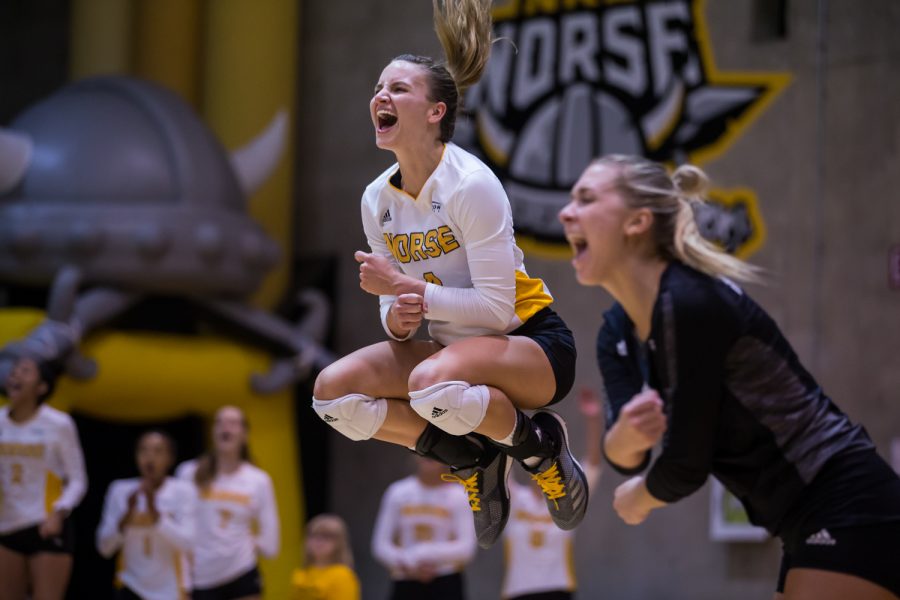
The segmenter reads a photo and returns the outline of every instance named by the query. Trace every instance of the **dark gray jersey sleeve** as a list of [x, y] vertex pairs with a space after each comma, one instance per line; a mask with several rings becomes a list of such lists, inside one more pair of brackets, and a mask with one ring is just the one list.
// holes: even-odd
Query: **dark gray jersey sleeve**
[[[618, 418], [623, 406], [641, 391], [641, 381], [636, 375], [633, 363], [628, 356], [628, 347], [625, 336], [630, 335], [622, 309], [617, 306], [605, 314], [604, 324], [598, 335], [596, 348], [598, 364], [603, 381], [605, 393], [605, 426], [608, 431]], [[629, 468], [618, 465], [609, 458], [605, 451], [605, 438], [601, 448], [606, 461], [618, 472], [624, 475], [632, 475], [644, 471], [651, 461], [651, 451], [647, 451], [644, 460], [637, 467]]]
[[674, 286], [660, 294], [658, 321], [654, 325], [658, 368], [666, 385], [662, 392], [665, 399], [668, 424], [661, 451], [646, 477], [647, 490], [657, 499], [671, 503], [691, 494], [704, 484], [711, 470], [725, 381], [725, 358], [739, 331], [739, 319], [725, 300], [709, 288], [691, 289], [685, 286]]

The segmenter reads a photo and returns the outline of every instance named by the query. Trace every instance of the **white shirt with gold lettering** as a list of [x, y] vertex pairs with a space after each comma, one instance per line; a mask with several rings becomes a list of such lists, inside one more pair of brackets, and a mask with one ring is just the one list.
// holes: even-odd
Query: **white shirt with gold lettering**
[[387, 567], [393, 579], [405, 579], [404, 570], [415, 568], [426, 562], [431, 564], [439, 576], [461, 571], [476, 553], [476, 540], [472, 518], [466, 494], [462, 488], [455, 484], [442, 482], [435, 486], [424, 486], [416, 476], [409, 476], [390, 485], [383, 496], [373, 534], [372, 545], [374, 557]]
[[[464, 337], [511, 332], [553, 301], [542, 280], [530, 278], [524, 268], [522, 252], [515, 243], [510, 203], [501, 183], [489, 168], [477, 158], [454, 144], [447, 143], [439, 164], [415, 199], [403, 191], [396, 164], [384, 172], [366, 188], [362, 200], [363, 226], [372, 252], [387, 257], [406, 274], [427, 281], [425, 296], [430, 337], [445, 345]], [[385, 324], [386, 315], [396, 296], [380, 296], [381, 313], [386, 332], [393, 337]]]
[[154, 503], [160, 518], [154, 523], [148, 511], [146, 495], [137, 494], [135, 509], [121, 532], [118, 525], [128, 511], [128, 500], [140, 485], [140, 479], [136, 478], [112, 481], [107, 491], [100, 524], [96, 534], [98, 552], [107, 558], [120, 551], [116, 577], [119, 582], [145, 600], [173, 600], [186, 597], [186, 592], [189, 588], [187, 555], [192, 549], [195, 532], [196, 488], [192, 483], [169, 477], [156, 492]]
[[33, 417], [23, 424], [10, 420], [8, 405], [0, 409], [0, 535], [13, 532], [42, 523], [51, 511], [58, 510], [72, 511], [82, 499], [88, 487], [83, 455], [74, 421], [68, 414], [42, 404]]
[[[511, 598], [521, 595], [555, 591], [574, 591], [576, 586], [573, 551], [574, 531], [564, 531], [555, 526], [550, 516], [544, 497], [535, 483], [529, 480], [527, 484], [518, 483], [511, 478], [509, 482], [510, 494], [510, 516], [504, 532], [504, 542], [506, 567], [502, 590], [502, 598]], [[589, 489], [593, 488], [599, 478], [599, 467], [582, 461]]]
[[[192, 575], [194, 589], [206, 589], [227, 583], [246, 573], [256, 566], [258, 553], [270, 559], [278, 554], [280, 542], [280, 527], [272, 480], [266, 472], [245, 461], [235, 472], [217, 474], [207, 489], [199, 489]], [[195, 459], [181, 464], [176, 471], [177, 477], [193, 482], [197, 465]]]

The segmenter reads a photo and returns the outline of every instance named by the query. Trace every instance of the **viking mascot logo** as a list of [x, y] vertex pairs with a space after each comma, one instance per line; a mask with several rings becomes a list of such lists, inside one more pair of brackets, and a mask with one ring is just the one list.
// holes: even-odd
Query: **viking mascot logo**
[[[556, 214], [567, 201], [570, 188], [593, 157], [608, 153], [638, 154], [673, 164], [689, 161], [698, 164], [721, 154], [772, 100], [789, 80], [784, 74], [719, 73], [714, 66], [704, 18], [704, 0], [508, 0], [494, 7], [496, 44], [485, 76], [466, 97], [467, 123], [460, 123], [457, 141], [480, 155], [501, 177], [511, 199], [519, 239], [527, 249], [560, 250], [564, 241]], [[753, 192], [744, 189], [715, 192], [712, 203], [698, 217], [703, 232], [732, 251], [745, 256], [761, 243], [763, 232]]]

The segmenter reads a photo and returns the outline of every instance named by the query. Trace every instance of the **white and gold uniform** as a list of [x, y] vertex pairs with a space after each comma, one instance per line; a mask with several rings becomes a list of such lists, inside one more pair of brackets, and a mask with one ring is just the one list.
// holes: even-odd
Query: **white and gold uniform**
[[[374, 253], [390, 258], [405, 274], [427, 282], [425, 297], [430, 337], [444, 345], [465, 337], [511, 332], [553, 301], [542, 280], [528, 277], [523, 264], [523, 254], [515, 242], [510, 204], [501, 183], [484, 163], [452, 143], [447, 143], [440, 162], [415, 199], [399, 187], [398, 165], [393, 165], [367, 187], [362, 199], [362, 220], [369, 244]], [[394, 337], [386, 326], [386, 316], [395, 296], [380, 296], [382, 321], [388, 334]]]
[[[574, 591], [576, 587], [573, 554], [574, 530], [564, 531], [555, 526], [548, 512], [546, 501], [533, 481], [523, 485], [511, 479], [509, 483], [511, 504], [509, 520], [504, 531], [505, 573], [502, 591], [502, 598], [514, 598], [521, 595], [555, 591]], [[599, 477], [599, 466], [582, 461], [589, 488], [593, 488]]]
[[51, 512], [58, 510], [69, 512], [77, 506], [86, 492], [87, 480], [83, 455], [74, 421], [68, 414], [42, 404], [33, 417], [23, 424], [10, 420], [8, 406], [0, 408], [0, 534], [5, 534], [41, 524]]
[[443, 483], [433, 486], [424, 486], [416, 476], [409, 476], [390, 485], [383, 496], [373, 533], [372, 546], [373, 556], [388, 568], [393, 579], [405, 579], [404, 571], [416, 568], [424, 563], [433, 564], [437, 577], [461, 571], [475, 555], [476, 541], [469, 504], [465, 492], [458, 485]]
[[[257, 566], [257, 553], [270, 558], [278, 554], [280, 542], [279, 518], [271, 478], [266, 472], [245, 461], [235, 472], [217, 474], [206, 490], [200, 490], [196, 514], [196, 534], [193, 556], [192, 582], [195, 589], [212, 588], [234, 580]], [[193, 482], [197, 465], [195, 459], [181, 464], [175, 474], [180, 478]]]
[[100, 524], [96, 534], [97, 547], [100, 554], [108, 558], [120, 551], [116, 577], [117, 581], [145, 600], [173, 600], [186, 597], [186, 592], [189, 587], [187, 554], [191, 551], [195, 533], [196, 488], [192, 483], [168, 477], [156, 492], [154, 503], [160, 518], [154, 523], [148, 511], [146, 496], [142, 493], [137, 494], [135, 509], [121, 532], [118, 525], [128, 511], [128, 500], [142, 482], [137, 478], [112, 481], [107, 491]]

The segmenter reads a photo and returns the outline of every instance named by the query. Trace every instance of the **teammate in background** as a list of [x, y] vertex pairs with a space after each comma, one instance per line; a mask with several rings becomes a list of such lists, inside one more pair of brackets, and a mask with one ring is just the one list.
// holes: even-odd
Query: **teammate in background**
[[[631, 478], [616, 489], [614, 507], [626, 524], [640, 524], [652, 511], [696, 492], [711, 474], [744, 503], [751, 521], [783, 539], [784, 553], [777, 597], [788, 599], [886, 599], [900, 596], [897, 541], [900, 537], [900, 479], [879, 456], [862, 426], [852, 424], [806, 371], [773, 320], [731, 280], [757, 279], [757, 270], [702, 240], [694, 220], [693, 205], [702, 200], [708, 179], [699, 168], [682, 165], [671, 176], [662, 165], [641, 158], [615, 155], [599, 159], [587, 168], [572, 191], [572, 200], [559, 214], [574, 252], [573, 266], [580, 284], [603, 286], [617, 301], [608, 312], [596, 345], [610, 410], [603, 450], [611, 463], [625, 474], [638, 474], [650, 465], [646, 474]], [[661, 451], [651, 466], [651, 448], [660, 438], [665, 420], [667, 428]]]
[[346, 525], [340, 517], [330, 514], [322, 514], [310, 519], [306, 531], [306, 553], [305, 568], [295, 570], [293, 576], [293, 600], [360, 600], [360, 586], [359, 581], [353, 569], [353, 556]]
[[465, 598], [464, 581], [462, 571], [475, 555], [476, 541], [465, 493], [456, 486], [445, 483], [446, 467], [440, 462], [424, 457], [416, 457], [416, 473], [389, 485], [383, 496], [373, 532], [372, 545], [373, 556], [389, 570], [393, 584], [390, 600], [414, 600], [424, 598], [431, 600], [461, 600]]
[[[574, 531], [564, 531], [554, 527], [542, 499], [539, 487], [531, 481], [523, 485], [514, 480], [510, 484], [511, 500], [511, 516], [504, 533], [505, 553], [505, 571], [502, 593], [504, 600], [571, 600], [576, 586], [573, 555]], [[582, 462], [588, 486], [593, 491], [602, 471], [601, 437], [602, 432], [601, 402], [592, 390], [585, 388], [578, 392], [578, 406], [585, 423], [585, 442], [586, 454]]]
[[192, 483], [167, 476], [176, 458], [174, 442], [167, 434], [159, 431], [148, 431], [139, 437], [136, 447], [136, 460], [140, 477], [113, 481], [107, 491], [100, 524], [96, 534], [97, 547], [100, 554], [108, 559], [119, 551], [120, 557], [117, 566], [117, 600], [171, 600], [185, 597], [188, 589], [187, 574], [188, 565], [187, 554], [192, 548], [195, 532], [194, 521], [197, 498], [196, 489]]
[[[542, 281], [528, 276], [514, 239], [510, 203], [497, 177], [479, 159], [451, 143], [458, 107], [465, 89], [481, 78], [491, 46], [491, 0], [434, 0], [435, 26], [447, 58], [446, 65], [413, 54], [397, 56], [382, 72], [369, 105], [377, 147], [393, 152], [398, 161], [368, 186], [362, 198], [362, 221], [372, 253], [357, 252], [361, 288], [380, 298], [382, 324], [391, 340], [363, 348], [330, 365], [317, 377], [312, 405], [321, 418], [352, 440], [378, 439], [398, 444], [450, 466], [468, 493], [479, 544], [487, 548], [497, 540], [510, 513], [506, 478], [513, 458], [538, 477], [555, 521], [560, 528], [573, 529], [583, 517], [587, 501], [583, 472], [568, 450], [563, 419], [548, 410], [527, 416], [523, 410], [539, 409], [562, 399], [572, 386], [576, 350], [571, 332], [551, 308], [552, 298]], [[423, 320], [429, 320], [430, 341], [412, 339]]]
[[279, 521], [272, 482], [268, 474], [251, 463], [247, 443], [248, 425], [242, 410], [233, 406], [224, 406], [216, 412], [213, 429], [213, 450], [200, 458], [182, 463], [177, 470], [177, 477], [196, 483], [199, 499], [196, 515], [196, 537], [194, 545], [192, 579], [194, 600], [257, 599], [261, 597], [262, 583], [257, 564], [259, 554], [270, 559], [279, 552]]
[[74, 545], [73, 523], [67, 518], [86, 493], [87, 481], [83, 455], [75, 425], [70, 415], [43, 404], [53, 393], [59, 371], [52, 365], [29, 358], [21, 358], [14, 365], [5, 383], [5, 393], [10, 403], [0, 409], [0, 599], [24, 600], [29, 592], [32, 600], [56, 600], [64, 597], [72, 568]]

